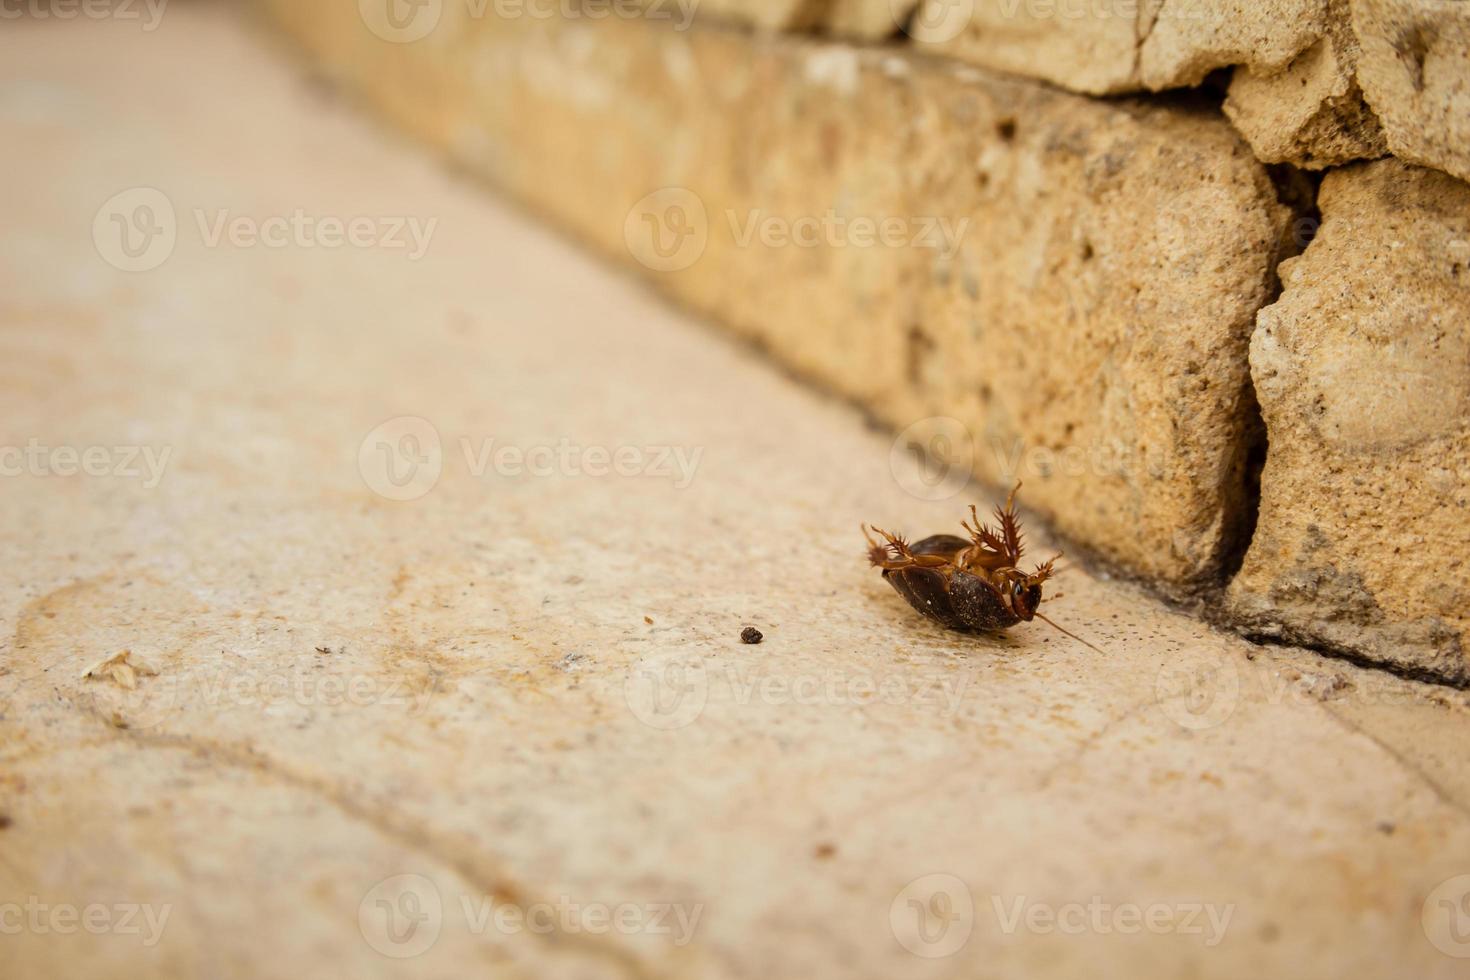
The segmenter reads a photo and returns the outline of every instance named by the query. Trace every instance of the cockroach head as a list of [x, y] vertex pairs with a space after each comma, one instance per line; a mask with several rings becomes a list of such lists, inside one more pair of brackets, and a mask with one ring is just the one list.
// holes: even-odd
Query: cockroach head
[[1059, 554], [1046, 562], [1037, 566], [1034, 572], [1016, 580], [1012, 584], [1011, 605], [1016, 614], [1024, 621], [1031, 621], [1035, 615], [1036, 611], [1042, 600], [1042, 585], [1052, 576], [1055, 561], [1062, 556]]

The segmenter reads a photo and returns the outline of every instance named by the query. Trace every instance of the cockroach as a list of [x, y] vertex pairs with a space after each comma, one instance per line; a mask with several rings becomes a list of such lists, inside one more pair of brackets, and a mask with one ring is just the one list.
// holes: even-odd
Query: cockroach
[[[1042, 586], [1052, 575], [1060, 553], [1026, 573], [1018, 567], [1024, 551], [1023, 536], [1014, 503], [1020, 483], [1015, 484], [1003, 507], [995, 507], [995, 526], [983, 524], [973, 503], [970, 507], [970, 522], [960, 522], [968, 537], [938, 533], [910, 545], [903, 537], [875, 527], [861, 526], [869, 546], [867, 556], [871, 565], [881, 569], [883, 578], [918, 612], [950, 629], [966, 631], [997, 631], [1037, 618], [1101, 654], [1100, 649], [1036, 611], [1043, 598]], [[884, 542], [874, 539], [875, 532]]]

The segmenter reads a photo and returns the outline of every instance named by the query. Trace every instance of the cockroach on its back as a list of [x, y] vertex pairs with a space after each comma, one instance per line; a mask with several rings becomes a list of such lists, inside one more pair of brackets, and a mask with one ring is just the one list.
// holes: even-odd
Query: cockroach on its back
[[995, 508], [996, 526], [983, 525], [971, 504], [971, 523], [961, 522], [969, 539], [949, 534], [931, 535], [911, 545], [901, 536], [873, 527], [886, 543], [877, 542], [864, 524], [863, 531], [869, 545], [869, 563], [882, 569], [883, 578], [917, 611], [951, 629], [978, 631], [1002, 630], [1037, 617], [1061, 632], [1100, 652], [1094, 645], [1059, 626], [1036, 610], [1042, 600], [1042, 586], [1053, 574], [1058, 554], [1028, 573], [1017, 567], [1024, 550], [1020, 524], [1013, 504], [1019, 482], [1010, 493], [1004, 507]]

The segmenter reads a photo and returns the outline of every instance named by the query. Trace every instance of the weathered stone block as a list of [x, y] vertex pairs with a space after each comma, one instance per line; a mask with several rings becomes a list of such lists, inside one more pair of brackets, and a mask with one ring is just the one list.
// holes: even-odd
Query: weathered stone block
[[[971, 64], [1047, 81], [1076, 92], [1100, 95], [1155, 91], [1199, 85], [1212, 70], [1233, 69], [1226, 112], [1262, 161], [1318, 169], [1393, 154], [1470, 180], [1470, 8], [1457, 0], [1281, 0], [1246, 6], [1224, 0], [685, 0], [677, 19], [684, 24], [697, 13], [702, 23], [723, 22], [780, 30], [822, 29], [838, 36], [875, 40], [896, 37]], [[673, 0], [626, 0], [664, 18]]]
[[1278, 73], [1316, 42], [1328, 28], [1324, 0], [1271, 0], [1246, 7], [1222, 0], [926, 0], [911, 29], [918, 44], [976, 64], [1047, 80], [1072, 90], [1096, 95], [1197, 85], [1215, 69], [1244, 64], [1264, 74]]
[[669, 294], [766, 347], [774, 357], [923, 442], [940, 426], [961, 428], [959, 461], [992, 483], [1026, 480], [1025, 500], [1065, 535], [1129, 570], [1178, 587], [1211, 580], [1240, 527], [1250, 429], [1246, 348], [1255, 313], [1266, 299], [1287, 213], [1250, 151], [1219, 117], [1133, 103], [1101, 103], [964, 66], [796, 39], [701, 30], [678, 32], [634, 20], [584, 23], [448, 19], [414, 44], [387, 44], [359, 24], [356, 3], [276, 4], [278, 17], [342, 79], [453, 156], [599, 248], [645, 272]]
[[1470, 180], [1470, 4], [1445, 0], [1352, 0], [1352, 23], [1360, 41], [1359, 80], [1369, 104], [1381, 119], [1390, 151], [1399, 157]]
[[1359, 43], [1351, 27], [1347, 0], [1328, 0], [1325, 34], [1278, 73], [1265, 75], [1247, 66], [1233, 72], [1224, 111], [1262, 160], [1271, 163], [1287, 162], [1309, 169], [1320, 169], [1357, 160], [1377, 158], [1388, 152], [1379, 119], [1364, 102], [1357, 78]]
[[1279, 301], [1261, 312], [1251, 347], [1251, 368], [1270, 439], [1257, 529], [1242, 570], [1227, 594], [1233, 613], [1254, 629], [1461, 681], [1470, 679], [1466, 648], [1470, 635], [1470, 187], [1444, 174], [1387, 160], [1330, 172], [1321, 189], [1322, 226], [1305, 253], [1280, 265], [1284, 289]]

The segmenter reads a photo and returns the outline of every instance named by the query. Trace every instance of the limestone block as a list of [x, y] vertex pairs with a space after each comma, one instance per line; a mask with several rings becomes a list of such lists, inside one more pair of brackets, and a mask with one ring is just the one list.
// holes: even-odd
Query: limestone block
[[1228, 0], [1036, 0], [926, 0], [911, 29], [918, 45], [977, 64], [1040, 79], [1077, 91], [1096, 95], [1197, 85], [1214, 69], [1245, 64], [1264, 73], [1277, 73], [1317, 41], [1328, 27], [1323, 0], [1278, 0], [1246, 5]]
[[1244, 66], [1233, 73], [1224, 111], [1262, 160], [1271, 163], [1289, 162], [1308, 169], [1320, 169], [1366, 158], [1385, 156], [1387, 147], [1379, 120], [1363, 100], [1357, 79], [1359, 44], [1351, 26], [1347, 0], [1328, 0], [1327, 30], [1321, 38], [1277, 74], [1263, 74]]
[[1353, 652], [1367, 658], [1456, 680], [1470, 679], [1464, 648], [1470, 632], [1470, 186], [1437, 172], [1386, 160], [1330, 172], [1319, 195], [1324, 223], [1304, 255], [1282, 262], [1283, 295], [1261, 313], [1251, 347], [1251, 367], [1270, 439], [1258, 526], [1243, 567], [1228, 592], [1233, 613], [1261, 632]]
[[1402, 158], [1470, 180], [1470, 4], [1440, 0], [1353, 0], [1352, 20], [1362, 48], [1358, 78], [1370, 106], [1382, 121], [1390, 151]]

